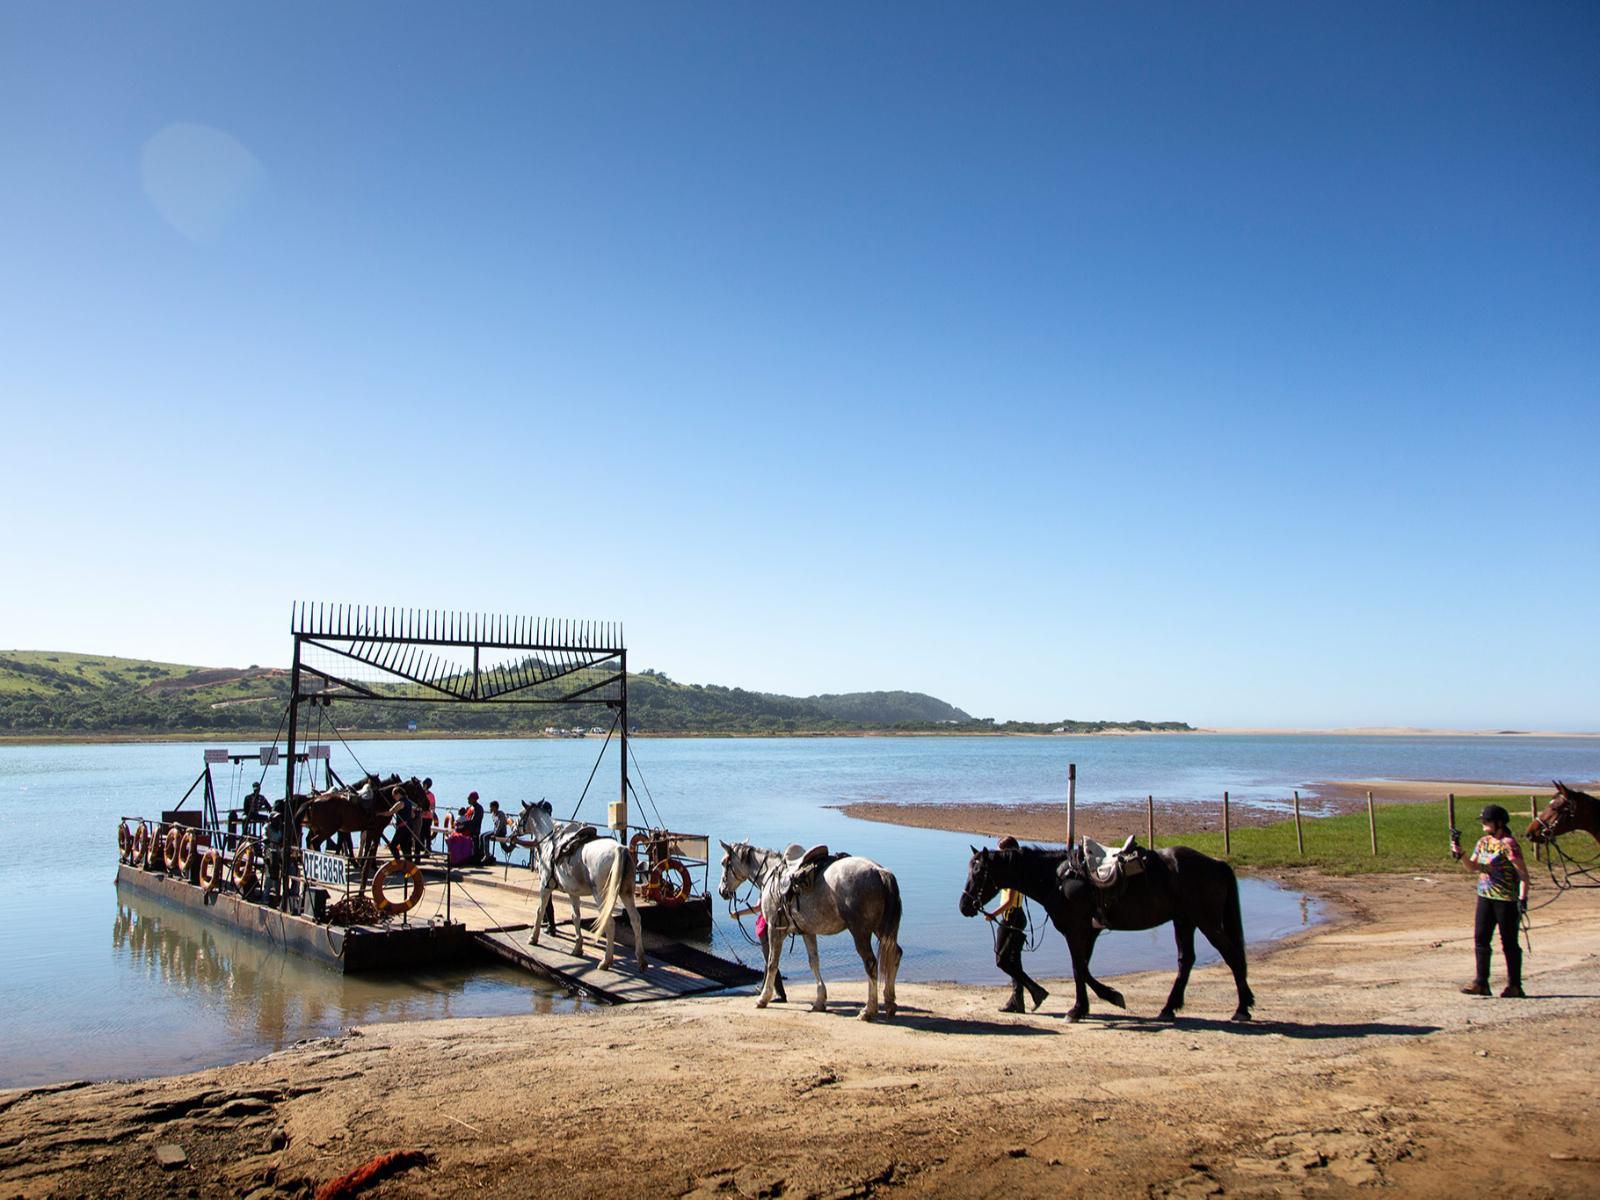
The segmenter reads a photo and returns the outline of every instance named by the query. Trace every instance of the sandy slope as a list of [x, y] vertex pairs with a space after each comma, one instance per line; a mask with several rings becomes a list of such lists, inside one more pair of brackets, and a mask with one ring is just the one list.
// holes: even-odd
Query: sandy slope
[[[898, 1018], [871, 1025], [854, 1019], [866, 990], [860, 978], [835, 978], [828, 1014], [793, 1005], [757, 1011], [745, 995], [560, 1016], [376, 1026], [253, 1062], [172, 1079], [0, 1093], [0, 1195], [187, 1196], [301, 1192], [387, 1149], [422, 1148], [433, 1160], [369, 1193], [391, 1198], [465, 1191], [492, 1196], [859, 1195], [1260, 1195], [1387, 1185], [1425, 1196], [1501, 1190], [1520, 1195], [1595, 1195], [1600, 1116], [1591, 1042], [1600, 1012], [1600, 892], [1569, 895], [1537, 913], [1527, 1001], [1478, 1000], [1457, 994], [1470, 962], [1471, 879], [1466, 876], [1317, 881], [1343, 917], [1255, 962], [1256, 1024], [1229, 1025], [1233, 987], [1220, 967], [1197, 973], [1185, 1018], [1174, 1028], [1152, 1023], [1171, 978], [1165, 971], [1121, 980], [1132, 1014], [1099, 1007], [1081, 1025], [1064, 1021], [1071, 985], [1060, 982], [1038, 1015], [1000, 1016], [1001, 988], [905, 985]], [[1046, 978], [1066, 969], [1060, 941], [1052, 932], [1033, 963]], [[181, 1144], [190, 1167], [164, 1174], [152, 1159], [155, 1144]]]

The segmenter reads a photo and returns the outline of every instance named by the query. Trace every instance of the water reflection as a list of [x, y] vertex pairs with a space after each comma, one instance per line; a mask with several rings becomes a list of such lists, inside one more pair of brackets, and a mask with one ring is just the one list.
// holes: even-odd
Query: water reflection
[[[0, 1033], [0, 1088], [68, 1078], [104, 1078], [187, 1070], [247, 1058], [360, 1024], [404, 1020], [568, 1012], [585, 1007], [585, 1002], [523, 972], [494, 963], [474, 963], [405, 976], [348, 976], [222, 927], [129, 888], [118, 886], [111, 924], [111, 953], [98, 961], [69, 954], [57, 961], [55, 994], [45, 998], [36, 987], [21, 997], [13, 1027]], [[70, 993], [73, 1021], [58, 1020], [64, 993]], [[50, 1037], [25, 1036], [25, 1029], [51, 1026]]]

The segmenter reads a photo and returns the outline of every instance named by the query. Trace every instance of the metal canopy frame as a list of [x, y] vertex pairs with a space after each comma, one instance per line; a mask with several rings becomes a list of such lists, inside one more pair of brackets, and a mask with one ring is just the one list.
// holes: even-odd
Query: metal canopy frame
[[[557, 705], [602, 704], [616, 712], [620, 735], [619, 799], [611, 809], [609, 824], [625, 838], [628, 826], [627, 657], [620, 623], [298, 601], [291, 609], [291, 629], [294, 645], [287, 737], [285, 797], [294, 795], [299, 706], [307, 700], [325, 704], [331, 699], [409, 703], [528, 704]], [[361, 668], [393, 680], [402, 691], [380, 691], [375, 683], [353, 677]], [[450, 650], [460, 659], [470, 649], [471, 664], [451, 660]], [[307, 649], [319, 652], [319, 662], [306, 662]]]

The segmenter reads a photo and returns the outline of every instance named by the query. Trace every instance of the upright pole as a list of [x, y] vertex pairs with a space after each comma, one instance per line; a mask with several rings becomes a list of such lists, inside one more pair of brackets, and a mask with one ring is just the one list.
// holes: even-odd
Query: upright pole
[[1075, 815], [1076, 767], [1075, 763], [1069, 763], [1068, 780], [1068, 843], [1069, 847], [1076, 844], [1076, 819]]
[[626, 651], [622, 650], [620, 654], [620, 676], [619, 721], [621, 733], [619, 744], [620, 768], [620, 792], [612, 824], [622, 842], [626, 844], [628, 837], [628, 726], [629, 722], [627, 700], [628, 689]]
[[[1530, 821], [1536, 821], [1538, 813], [1535, 797], [1529, 796], [1530, 814]], [[1536, 842], [1534, 845], [1536, 861], [1542, 861], [1542, 845]]]
[[1231, 855], [1230, 800], [1228, 791], [1225, 790], [1223, 798], [1222, 817], [1224, 844], [1224, 856]]
[[1297, 845], [1297, 850], [1300, 857], [1304, 857], [1304, 848], [1301, 815], [1300, 798], [1297, 790], [1294, 790], [1294, 816]]
[[1154, 817], [1153, 816], [1153, 795], [1147, 795], [1147, 838], [1149, 847], [1155, 849]]
[[1373, 856], [1378, 855], [1378, 840], [1375, 819], [1375, 812], [1372, 792], [1368, 791], [1366, 795], [1367, 809], [1369, 820], [1369, 827], [1371, 850]]
[[285, 756], [285, 780], [283, 805], [284, 823], [276, 872], [279, 882], [280, 908], [286, 910], [288, 905], [288, 889], [287, 884], [290, 856], [290, 844], [292, 831], [298, 828], [298, 814], [294, 812], [294, 788], [296, 760], [298, 706], [300, 701], [301, 667], [301, 638], [295, 634], [287, 731], [287, 752]]

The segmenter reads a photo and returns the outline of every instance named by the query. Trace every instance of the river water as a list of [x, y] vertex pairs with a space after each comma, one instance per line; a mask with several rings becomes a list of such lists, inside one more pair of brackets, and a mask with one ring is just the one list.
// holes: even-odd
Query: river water
[[[396, 978], [346, 977], [114, 886], [118, 818], [172, 808], [201, 770], [203, 744], [0, 746], [0, 1086], [165, 1073], [234, 1061], [364, 1022], [573, 1010], [584, 1003], [514, 969], [488, 966]], [[1176, 736], [1069, 738], [636, 739], [634, 824], [660, 821], [679, 830], [770, 845], [823, 842], [872, 857], [897, 872], [904, 900], [902, 978], [978, 983], [1001, 993], [985, 922], [961, 919], [956, 910], [970, 837], [855, 821], [825, 806], [861, 800], [999, 804], [1064, 800], [1067, 760], [1078, 763], [1080, 803], [1158, 798], [1213, 803], [1225, 787], [1237, 802], [1280, 808], [1293, 787], [1338, 778], [1460, 778], [1516, 782], [1600, 776], [1600, 739]], [[347, 778], [363, 769], [432, 776], [441, 804], [457, 808], [471, 789], [515, 812], [521, 801], [548, 798], [558, 813], [601, 822], [617, 790], [617, 744], [591, 739], [415, 740], [333, 745], [334, 769]], [[1246, 879], [1242, 893], [1247, 932], [1254, 943], [1285, 935], [1318, 919], [1316, 902], [1267, 882]], [[1173, 963], [1170, 930], [1102, 937], [1095, 956], [1099, 976]], [[823, 939], [824, 975], [842, 982], [860, 974], [848, 938]], [[1064, 943], [1048, 930], [1031, 966], [1043, 976], [1067, 973]], [[754, 954], [736, 926], [719, 914], [711, 948], [753, 962]], [[222, 804], [242, 795], [256, 776], [218, 769]], [[804, 953], [797, 947], [785, 966], [791, 976], [805, 975]], [[277, 769], [263, 784], [268, 796], [282, 793]]]

